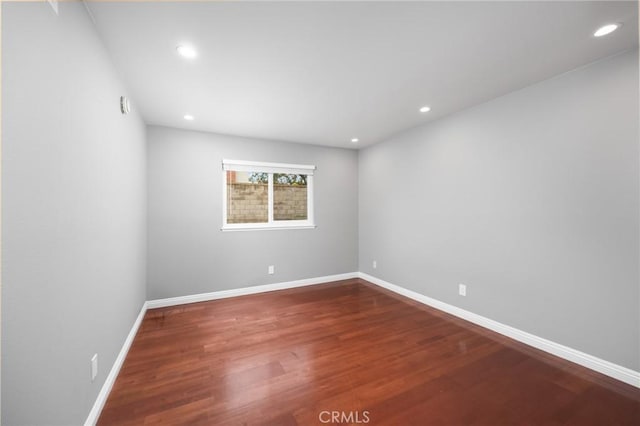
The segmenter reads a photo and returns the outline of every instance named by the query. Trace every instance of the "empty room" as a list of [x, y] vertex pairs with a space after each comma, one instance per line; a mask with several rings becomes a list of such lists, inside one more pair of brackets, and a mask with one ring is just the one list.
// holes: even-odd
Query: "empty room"
[[3, 426], [150, 425], [604, 425], [640, 425], [640, 114], [638, 1], [126, 1], [1, 1], [1, 364], [0, 421]]

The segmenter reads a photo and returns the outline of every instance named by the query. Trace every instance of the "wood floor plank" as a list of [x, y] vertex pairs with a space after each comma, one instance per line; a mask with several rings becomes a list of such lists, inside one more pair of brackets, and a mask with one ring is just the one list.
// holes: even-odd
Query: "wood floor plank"
[[147, 312], [97, 424], [103, 425], [184, 424], [219, 425], [299, 425], [326, 424], [334, 410], [348, 417], [337, 418], [343, 424], [367, 421], [373, 425], [615, 425], [640, 425], [640, 390], [632, 387], [382, 289], [358, 279], [307, 287], [151, 310]]

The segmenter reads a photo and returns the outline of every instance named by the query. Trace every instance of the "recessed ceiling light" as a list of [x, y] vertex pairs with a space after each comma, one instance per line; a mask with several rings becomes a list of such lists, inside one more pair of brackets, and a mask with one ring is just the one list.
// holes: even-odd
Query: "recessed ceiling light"
[[359, 140], [358, 138], [352, 138], [351, 141], [352, 143], [356, 143], [360, 141]]
[[180, 55], [186, 58], [191, 59], [197, 57], [197, 53], [196, 49], [192, 46], [188, 45], [178, 45], [176, 49]]
[[428, 106], [424, 106], [419, 109], [419, 110], [421, 113], [425, 113], [430, 111], [432, 109]]
[[615, 23], [613, 24], [608, 24], [601, 27], [597, 30], [594, 34], [595, 37], [599, 37], [607, 35], [613, 32], [619, 28], [623, 24]]
[[184, 115], [184, 119], [188, 121], [192, 121], [194, 120], [194, 116], [189, 114], [185, 114], [187, 115]]

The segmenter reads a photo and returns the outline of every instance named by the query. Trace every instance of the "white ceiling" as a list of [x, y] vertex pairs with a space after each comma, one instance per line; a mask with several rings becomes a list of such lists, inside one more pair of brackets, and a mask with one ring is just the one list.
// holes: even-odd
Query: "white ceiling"
[[[91, 2], [89, 6], [96, 24], [130, 92], [133, 106], [141, 111], [146, 123], [261, 138], [353, 148], [377, 143], [398, 132], [482, 102], [615, 53], [638, 45], [637, 2], [391, 2]], [[623, 27], [607, 37], [595, 38], [591, 35], [601, 24], [622, 21]], [[191, 43], [200, 51], [196, 60], [185, 60], [174, 50], [180, 43]], [[425, 104], [433, 107], [429, 114], [420, 114], [417, 109]], [[187, 112], [197, 118], [190, 123], [182, 119]], [[357, 145], [350, 143], [352, 136], [361, 139]]]

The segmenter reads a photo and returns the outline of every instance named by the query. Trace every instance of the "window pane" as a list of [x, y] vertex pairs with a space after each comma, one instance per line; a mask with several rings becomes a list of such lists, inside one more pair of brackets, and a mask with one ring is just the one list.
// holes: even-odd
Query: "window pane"
[[307, 220], [307, 175], [283, 174], [274, 174], [274, 220], [278, 221], [291, 220]]
[[258, 173], [234, 171], [227, 171], [227, 223], [231, 224], [238, 223], [268, 223], [268, 177], [266, 173]]

